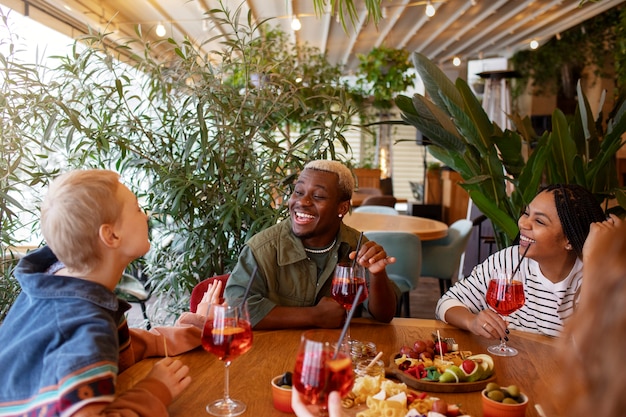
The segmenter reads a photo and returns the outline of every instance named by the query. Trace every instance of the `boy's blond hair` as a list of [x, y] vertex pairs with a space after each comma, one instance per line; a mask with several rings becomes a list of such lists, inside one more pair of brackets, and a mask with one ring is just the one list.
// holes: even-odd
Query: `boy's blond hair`
[[117, 196], [120, 175], [114, 172], [106, 170], [78, 170], [61, 175], [51, 182], [48, 191], [41, 208], [41, 227], [44, 238], [47, 244], [62, 263], [71, 269], [82, 271], [91, 271], [101, 259], [101, 254], [99, 250], [99, 227], [104, 224], [112, 224], [119, 218], [122, 208]]
[[316, 160], [308, 162], [304, 167], [304, 169], [310, 169], [334, 173], [338, 175], [338, 182], [340, 197], [340, 201], [347, 201], [351, 199], [355, 186], [355, 180], [349, 168], [339, 161], [329, 160]]

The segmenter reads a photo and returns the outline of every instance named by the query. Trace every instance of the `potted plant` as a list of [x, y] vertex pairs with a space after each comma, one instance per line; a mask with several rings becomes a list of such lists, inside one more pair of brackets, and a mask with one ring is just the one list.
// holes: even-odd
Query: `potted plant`
[[557, 106], [562, 109], [568, 104], [572, 111], [567, 113], [573, 113], [575, 106], [576, 81], [581, 77], [581, 71], [584, 67], [592, 68], [596, 74], [602, 76], [606, 76], [606, 68], [614, 68], [605, 64], [614, 59], [618, 63], [616, 67], [618, 83], [626, 87], [626, 68], [623, 64], [624, 49], [619, 47], [620, 37], [624, 32], [626, 17], [622, 17], [626, 11], [625, 7], [616, 7], [598, 15], [563, 32], [548, 41], [535, 50], [522, 50], [515, 53], [511, 58], [512, 67], [522, 76], [513, 91], [513, 96], [519, 96], [522, 91], [530, 82], [535, 94], [544, 94], [548, 93], [557, 94], [560, 101]]
[[[601, 130], [599, 121], [594, 120], [582, 91], [578, 85], [578, 107], [575, 118], [569, 122], [560, 110], [555, 110], [552, 116], [553, 130], [536, 139], [528, 118], [513, 117], [517, 131], [503, 130], [488, 118], [480, 103], [464, 80], [458, 78], [454, 85], [439, 68], [422, 54], [413, 53], [413, 62], [424, 83], [428, 97], [417, 94], [413, 97], [399, 96], [396, 100], [404, 121], [415, 126], [431, 139], [428, 151], [439, 160], [459, 173], [463, 179], [461, 185], [469, 194], [474, 203], [493, 223], [499, 248], [510, 245], [518, 233], [517, 220], [524, 206], [529, 203], [542, 183], [578, 183], [593, 192], [608, 210], [610, 200], [621, 207], [622, 212], [626, 207], [626, 189], [618, 187], [615, 154], [626, 142], [621, 138], [626, 129], [626, 104], [622, 103], [612, 118], [606, 122], [606, 131]], [[527, 161], [521, 156], [523, 143], [532, 145], [533, 151]]]

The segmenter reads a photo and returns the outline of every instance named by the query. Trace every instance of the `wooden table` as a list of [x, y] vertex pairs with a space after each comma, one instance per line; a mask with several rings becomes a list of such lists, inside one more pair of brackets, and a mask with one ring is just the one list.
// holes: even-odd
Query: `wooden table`
[[343, 218], [344, 223], [360, 231], [394, 231], [414, 233], [422, 240], [433, 240], [441, 238], [447, 235], [448, 226], [443, 222], [426, 218], [406, 215], [393, 215], [363, 212], [353, 212]]
[[[293, 370], [300, 337], [302, 330], [278, 330], [274, 331], [255, 331], [252, 350], [234, 360], [230, 368], [230, 396], [243, 401], [248, 405], [244, 416], [287, 416], [273, 408], [270, 381], [274, 376]], [[558, 355], [552, 338], [521, 332], [511, 331], [510, 344], [521, 352], [515, 357], [493, 357], [495, 362], [496, 381], [503, 386], [517, 384], [530, 398], [526, 414], [527, 417], [537, 417], [535, 402], [549, 396], [548, 378], [558, 371], [554, 358]], [[441, 337], [454, 337], [460, 349], [480, 353], [486, 353], [486, 348], [495, 342], [434, 320], [395, 318], [391, 324], [383, 324], [360, 318], [351, 323], [351, 337], [363, 341], [373, 341], [377, 346], [377, 350], [384, 352], [383, 358], [388, 366], [390, 356], [404, 345], [412, 344], [415, 340], [431, 338], [432, 332], [440, 331]], [[208, 416], [204, 409], [207, 403], [220, 397], [223, 392], [224, 376], [224, 364], [200, 348], [177, 357], [189, 366], [192, 383], [169, 407], [171, 417]], [[465, 412], [475, 417], [482, 416], [480, 392], [465, 393], [434, 393], [430, 395], [444, 399], [449, 403], [460, 404]], [[158, 358], [141, 361], [120, 375], [118, 379], [118, 387], [121, 391], [144, 377]]]

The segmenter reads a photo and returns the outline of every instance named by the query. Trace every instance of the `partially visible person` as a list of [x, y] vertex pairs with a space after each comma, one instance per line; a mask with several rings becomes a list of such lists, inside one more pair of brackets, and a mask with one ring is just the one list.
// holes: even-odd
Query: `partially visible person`
[[[486, 338], [501, 338], [508, 340], [508, 328], [557, 337], [562, 332], [565, 321], [573, 313], [582, 279], [582, 249], [591, 223], [604, 220], [605, 216], [602, 209], [591, 192], [578, 185], [555, 184], [542, 189], [526, 208], [518, 221], [520, 233], [519, 245], [514, 245], [497, 252], [475, 267], [469, 276], [451, 287], [439, 300], [436, 309], [436, 318]], [[524, 283], [525, 304], [519, 309], [503, 319], [487, 305], [486, 297], [489, 281], [499, 273], [511, 275], [520, 262], [524, 251], [527, 255], [522, 259], [517, 278]]]
[[[319, 405], [306, 405], [302, 400], [300, 395], [296, 389], [292, 389], [292, 400], [291, 404], [294, 412], [298, 417], [317, 417], [319, 414]], [[339, 391], [332, 391], [328, 397], [328, 417], [340, 417], [343, 415], [342, 410], [341, 397]]]
[[626, 297], [626, 222], [612, 214], [605, 222], [591, 224], [591, 229], [583, 250], [583, 270], [584, 280], [582, 285], [580, 302], [559, 343], [561, 372], [554, 376], [551, 397], [541, 402], [552, 405], [555, 396], [558, 410], [550, 410], [554, 416], [573, 417], [602, 416], [620, 416], [625, 414], [626, 406], [626, 397], [623, 392], [626, 385], [626, 372], [622, 371], [624, 360], [624, 347], [626, 343], [626, 310], [624, 304]]
[[189, 368], [180, 361], [168, 357], [157, 362], [147, 376], [126, 392], [116, 396], [115, 385], [118, 373], [144, 357], [174, 355], [200, 346], [200, 328], [188, 325], [150, 330], [128, 329], [125, 313], [131, 306], [115, 296], [114, 290], [128, 264], [149, 250], [148, 221], [134, 194], [120, 182], [119, 174], [104, 170], [80, 170], [61, 175], [51, 183], [41, 208], [41, 229], [47, 245], [20, 260], [14, 274], [23, 289], [0, 327], [0, 416], [168, 416], [167, 405], [190, 384]]
[[257, 273], [252, 284], [248, 301], [251, 321], [255, 329], [273, 329], [303, 327], [318, 327], [335, 328], [341, 326], [346, 316], [346, 311], [340, 304], [331, 298], [331, 286], [335, 265], [354, 259], [369, 270], [369, 297], [365, 303], [366, 312], [378, 321], [390, 322], [395, 313], [400, 289], [388, 278], [385, 267], [396, 259], [389, 257], [382, 247], [364, 237], [358, 255], [355, 251], [359, 237], [359, 232], [343, 223], [343, 217], [349, 213], [355, 183], [351, 171], [339, 161], [317, 160], [308, 163], [298, 177], [288, 203], [290, 214], [289, 218], [253, 236], [244, 247], [225, 287], [225, 299], [229, 304], [242, 297], [254, 270], [258, 267]]

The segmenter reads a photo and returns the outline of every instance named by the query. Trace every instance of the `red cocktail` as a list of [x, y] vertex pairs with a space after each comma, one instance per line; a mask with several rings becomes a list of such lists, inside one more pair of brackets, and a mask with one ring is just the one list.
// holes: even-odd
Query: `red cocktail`
[[211, 304], [203, 329], [201, 340], [203, 348], [207, 351], [217, 356], [219, 360], [224, 361], [225, 367], [225, 376], [224, 397], [207, 405], [206, 410], [211, 414], [218, 416], [236, 416], [241, 414], [246, 410], [246, 405], [240, 401], [231, 399], [229, 395], [229, 379], [228, 372], [231, 361], [249, 350], [252, 346], [253, 335], [246, 302], [231, 306], [215, 304]]
[[[490, 280], [486, 297], [486, 302], [497, 312], [503, 316], [507, 316], [522, 307], [525, 302], [524, 290], [522, 282], [518, 280], [510, 279], [503, 277], [498, 277]], [[515, 356], [519, 351], [507, 345], [505, 340], [501, 339], [498, 345], [489, 346], [487, 350], [494, 355], [503, 356]]]
[[252, 345], [252, 330], [249, 322], [232, 318], [220, 323], [224, 327], [214, 327], [215, 323], [212, 321], [206, 321], [202, 335], [202, 345], [205, 350], [212, 353], [217, 356], [220, 361], [231, 360], [248, 351]]
[[340, 349], [335, 349], [340, 333], [339, 331], [322, 329], [306, 331], [302, 336], [300, 347], [297, 355], [293, 378], [293, 386], [302, 397], [305, 403], [320, 405], [320, 415], [326, 415], [328, 394], [333, 391], [338, 391], [342, 397], [346, 395], [351, 391], [354, 380], [354, 375], [348, 349], [348, 344], [343, 342]]
[[[523, 284], [519, 281], [513, 280], [509, 283], [504, 280], [494, 280], [492, 279], [489, 284], [487, 295], [487, 303], [497, 312], [502, 315], [507, 316], [520, 308], [524, 305], [525, 300]], [[503, 285], [499, 285], [503, 281], [504, 281]]]
[[368, 296], [368, 291], [365, 278], [363, 277], [344, 278], [338, 277], [334, 277], [332, 284], [332, 290], [331, 290], [333, 298], [342, 305], [345, 309], [349, 311], [355, 301], [355, 297], [359, 287], [364, 287], [360, 297], [356, 302], [357, 305], [365, 301]]

